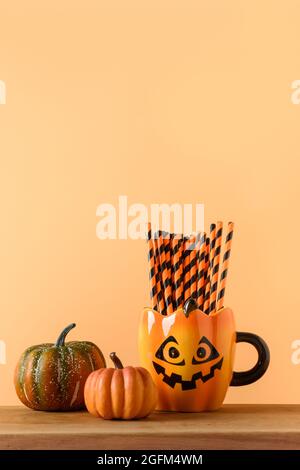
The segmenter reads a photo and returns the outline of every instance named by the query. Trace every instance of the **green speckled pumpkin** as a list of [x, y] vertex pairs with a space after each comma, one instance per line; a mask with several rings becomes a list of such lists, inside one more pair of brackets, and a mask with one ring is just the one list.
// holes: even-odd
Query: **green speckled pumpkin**
[[63, 330], [55, 344], [47, 343], [30, 347], [25, 350], [20, 359], [16, 367], [14, 380], [15, 384], [16, 392], [21, 402], [30, 408], [37, 410], [52, 411], [70, 411], [84, 408], [84, 386], [87, 378], [92, 371], [106, 367], [105, 360], [102, 353], [98, 347], [91, 342], [85, 341], [74, 341], [65, 343], [65, 338], [69, 331], [77, 325], [73, 323]]

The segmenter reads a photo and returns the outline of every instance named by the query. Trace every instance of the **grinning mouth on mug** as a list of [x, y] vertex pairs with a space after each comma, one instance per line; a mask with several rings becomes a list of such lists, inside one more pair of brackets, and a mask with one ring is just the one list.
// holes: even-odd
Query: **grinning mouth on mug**
[[201, 371], [196, 373], [192, 376], [191, 380], [184, 380], [181, 375], [173, 373], [170, 375], [167, 374], [164, 367], [153, 361], [153, 365], [155, 370], [158, 375], [162, 374], [163, 378], [163, 382], [170, 386], [172, 388], [174, 388], [176, 384], [180, 384], [183, 391], [187, 390], [191, 390], [196, 388], [196, 383], [199, 379], [204, 383], [213, 378], [216, 370], [221, 370], [223, 362], [223, 356], [220, 360], [211, 367], [209, 373], [205, 374]]

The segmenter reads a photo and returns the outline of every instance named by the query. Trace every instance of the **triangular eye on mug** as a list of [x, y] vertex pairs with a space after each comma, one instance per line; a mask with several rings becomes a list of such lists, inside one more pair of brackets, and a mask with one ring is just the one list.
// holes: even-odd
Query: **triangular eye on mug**
[[196, 365], [197, 364], [202, 364], [213, 360], [219, 357], [219, 353], [209, 340], [204, 336], [200, 339], [200, 340], [198, 344], [197, 350], [192, 360], [192, 364]]
[[156, 358], [166, 362], [174, 365], [181, 366], [185, 365], [185, 360], [181, 358], [180, 347], [176, 339], [174, 336], [169, 336], [160, 346], [157, 351], [155, 355]]

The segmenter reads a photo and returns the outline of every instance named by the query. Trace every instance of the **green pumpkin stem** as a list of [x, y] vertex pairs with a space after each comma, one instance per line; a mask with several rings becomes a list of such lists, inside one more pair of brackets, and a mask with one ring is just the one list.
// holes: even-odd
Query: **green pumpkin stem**
[[110, 353], [110, 357], [112, 361], [113, 362], [116, 369], [123, 369], [123, 365], [121, 361], [118, 357], [115, 352], [111, 352], [113, 353]]
[[77, 325], [74, 323], [72, 323], [65, 328], [64, 329], [59, 336], [55, 344], [56, 347], [60, 347], [65, 345], [65, 340], [66, 336], [69, 332], [72, 329]]

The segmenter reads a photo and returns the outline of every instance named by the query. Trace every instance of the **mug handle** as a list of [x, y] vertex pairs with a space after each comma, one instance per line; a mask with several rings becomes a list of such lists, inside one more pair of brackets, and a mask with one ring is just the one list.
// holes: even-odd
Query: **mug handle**
[[268, 368], [270, 361], [270, 352], [268, 347], [266, 343], [262, 338], [257, 335], [251, 333], [245, 332], [236, 332], [236, 343], [243, 342], [249, 343], [254, 346], [258, 354], [258, 359], [256, 365], [248, 371], [238, 372], [233, 372], [232, 379], [230, 385], [233, 386], [242, 386], [247, 385], [253, 383], [262, 377]]

